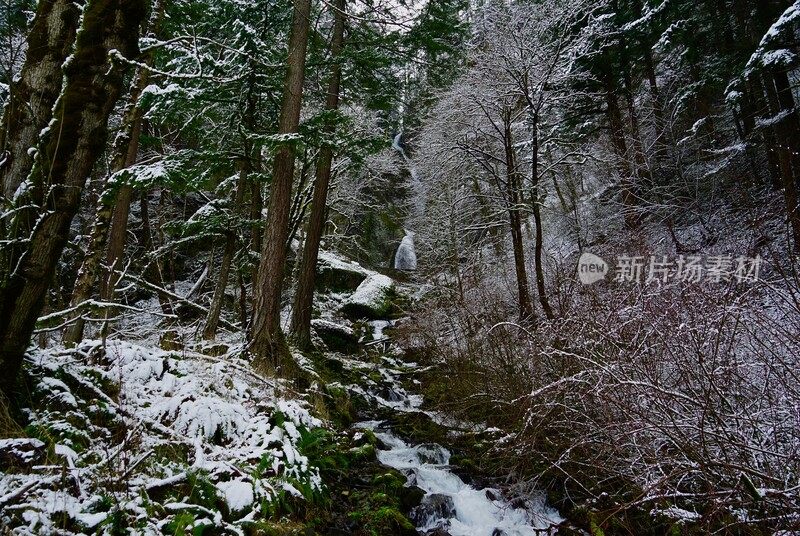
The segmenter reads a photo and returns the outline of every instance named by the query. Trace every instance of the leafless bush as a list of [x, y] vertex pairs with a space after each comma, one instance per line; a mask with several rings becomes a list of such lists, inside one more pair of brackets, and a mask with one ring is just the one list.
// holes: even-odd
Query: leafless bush
[[580, 290], [570, 296], [569, 312], [556, 322], [521, 326], [505, 323], [513, 304], [504, 304], [505, 290], [484, 279], [468, 291], [463, 302], [442, 297], [406, 329], [408, 344], [425, 345], [447, 366], [447, 388], [438, 393], [443, 408], [503, 429], [507, 434], [496, 449], [507, 466], [536, 479], [543, 487], [560, 489], [585, 499], [611, 495], [618, 511], [631, 509], [693, 519], [720, 530], [733, 525], [765, 524], [771, 527], [796, 528], [800, 517], [800, 373], [800, 314], [796, 282], [780, 277], [776, 283], [640, 286], [611, 283]]

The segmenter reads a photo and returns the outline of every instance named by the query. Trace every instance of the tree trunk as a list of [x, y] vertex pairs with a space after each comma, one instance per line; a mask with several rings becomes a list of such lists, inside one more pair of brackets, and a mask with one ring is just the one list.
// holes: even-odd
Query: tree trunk
[[[228, 232], [226, 239], [226, 243], [215, 288], [203, 332], [203, 339], [213, 341], [217, 333], [222, 306], [228, 282], [232, 261], [236, 251], [237, 238], [235, 232]], [[234, 211], [242, 204], [246, 187], [248, 174], [248, 164], [246, 161], [242, 166], [236, 188], [236, 192], [234, 198]]]
[[633, 189], [642, 189], [645, 185], [641, 182], [645, 180], [649, 181], [650, 176], [650, 172], [647, 165], [647, 158], [641, 136], [640, 123], [639, 116], [634, 97], [634, 89], [628, 57], [627, 43], [623, 32], [619, 40], [619, 45], [622, 75], [623, 77], [623, 93], [627, 107], [628, 114], [631, 128], [631, 136], [633, 147], [633, 158], [635, 183]]
[[[26, 246], [25, 242], [14, 240], [14, 236], [27, 236], [36, 219], [32, 188], [19, 188], [28, 177], [34, 162], [34, 152], [29, 149], [37, 147], [41, 131], [47, 127], [52, 115], [53, 107], [62, 91], [64, 74], [62, 66], [72, 49], [80, 16], [80, 10], [76, 3], [70, 0], [43, 0], [38, 3], [35, 16], [27, 40], [27, 55], [18, 80], [11, 83], [9, 99], [6, 105], [0, 125], [0, 206], [5, 214], [0, 220], [0, 235], [8, 240], [0, 249], [0, 284], [6, 284]], [[10, 217], [15, 206], [21, 207]]]
[[[774, 128], [770, 126], [762, 128], [761, 132], [767, 160], [770, 182], [774, 189], [778, 189], [782, 187], [782, 183], [780, 161], [777, 150], [777, 143]], [[755, 121], [755, 116], [760, 114], [762, 118], [770, 118], [770, 107], [764, 96], [766, 92], [762, 78], [755, 76], [751, 76], [748, 80], [748, 86], [752, 101], [754, 119], [753, 124]], [[777, 111], [777, 103], [775, 108]], [[755, 131], [755, 124], [753, 128]]]
[[[262, 184], [255, 180], [251, 185], [251, 197], [250, 218], [253, 223], [251, 231], [251, 241], [250, 248], [254, 255], [260, 255], [262, 244], [263, 231], [261, 227], [258, 223], [263, 220], [262, 212], [263, 208]], [[257, 284], [258, 264], [252, 265], [251, 284], [254, 290]], [[257, 164], [257, 169], [261, 168], [260, 160]]]
[[[153, 227], [151, 223], [149, 204], [149, 191], [143, 191], [140, 198], [140, 210], [142, 225], [141, 238], [141, 246], [142, 257], [146, 258], [148, 254], [155, 252], [158, 248], [153, 239]], [[158, 287], [170, 290], [164, 279], [165, 266], [159, 256], [152, 259], [147, 262], [143, 270], [144, 279], [148, 282]], [[162, 293], [157, 293], [162, 312], [166, 315], [174, 315], [171, 297]], [[163, 190], [160, 194], [159, 207], [163, 206], [164, 193]]]
[[532, 187], [532, 207], [535, 225], [535, 266], [537, 289], [540, 303], [547, 319], [554, 319], [555, 316], [549, 302], [546, 289], [543, 265], [543, 230], [541, 212], [541, 203], [539, 187], [539, 161], [538, 157], [539, 145], [538, 124], [539, 122], [538, 113], [532, 111], [530, 120], [532, 132], [531, 138], [532, 164], [531, 175]]
[[[89, 244], [76, 280], [69, 306], [76, 307], [90, 298], [95, 289], [102, 270], [101, 262], [107, 245], [114, 207], [119, 201], [115, 185], [106, 184], [99, 199]], [[140, 98], [149, 81], [149, 70], [141, 67], [136, 71], [119, 131], [115, 140], [112, 153], [111, 170], [112, 175], [135, 164], [138, 153], [140, 136], [142, 129], [142, 111], [138, 104]], [[68, 346], [82, 341], [85, 323], [83, 316], [79, 314], [74, 323], [65, 330], [64, 341]], [[157, 34], [164, 14], [165, 0], [158, 0], [153, 9], [149, 26], [151, 34]], [[103, 299], [111, 300], [113, 295], [103, 291]], [[148, 65], [152, 63], [152, 56], [148, 55], [144, 62]], [[127, 233], [122, 233], [123, 241], [120, 247], [124, 248], [124, 238]], [[130, 195], [120, 200], [130, 202]], [[103, 287], [107, 288], [109, 274]]]
[[508, 209], [518, 291], [518, 300], [521, 322], [531, 322], [535, 317], [531, 299], [525, 259], [521, 211], [520, 210], [520, 180], [513, 143], [510, 117], [506, 117], [504, 123], [504, 143], [507, 179], [507, 197]]
[[[330, 117], [325, 126], [325, 141], [318, 157], [311, 212], [299, 270], [292, 317], [291, 332], [297, 344], [304, 350], [311, 346], [311, 321], [317, 261], [326, 218], [328, 189], [331, 175], [333, 156], [333, 149], [330, 140], [335, 131], [335, 117]], [[335, 20], [330, 49], [332, 63], [326, 105], [326, 111], [332, 114], [338, 110], [339, 105], [341, 74], [341, 66], [339, 62], [344, 38], [346, 0], [337, 0], [333, 8]]]
[[776, 125], [779, 140], [781, 140], [779, 148], [788, 221], [790, 225], [793, 238], [795, 251], [800, 252], [800, 199], [798, 183], [800, 183], [800, 120], [795, 110], [795, 104], [788, 75], [784, 70], [773, 73], [778, 104], [781, 113], [786, 114]]
[[68, 239], [71, 222], [78, 210], [84, 185], [96, 161], [104, 149], [108, 119], [122, 87], [124, 70], [122, 65], [108, 66], [109, 51], [116, 50], [127, 58], [138, 55], [138, 32], [147, 10], [145, 0], [90, 0], [84, 8], [82, 25], [76, 39], [75, 51], [64, 69], [64, 89], [55, 106], [50, 130], [41, 140], [31, 173], [32, 180], [46, 186], [45, 204], [28, 241], [26, 249], [0, 295], [0, 361], [4, 373], [0, 386], [7, 397], [11, 393], [59, 258]]
[[[213, 341], [216, 336], [223, 302], [228, 283], [231, 265], [236, 252], [237, 237], [235, 233], [229, 232], [227, 236], [219, 273], [203, 332], [203, 339]], [[234, 196], [233, 212], [238, 214], [244, 201], [249, 182], [248, 178], [252, 165], [253, 147], [247, 136], [243, 136], [243, 158], [240, 164], [239, 175]], [[254, 66], [250, 64], [251, 70], [247, 87], [247, 92], [243, 114], [243, 121], [248, 132], [253, 132], [255, 121], [255, 109], [256, 105], [254, 97], [255, 83]], [[242, 328], [246, 330], [246, 290], [242, 282], [241, 274], [239, 274], [240, 292], [240, 309]]]
[[39, 0], [27, 41], [28, 51], [19, 79], [12, 84], [10, 96], [3, 118], [0, 134], [0, 181], [5, 202], [11, 203], [21, 183], [27, 178], [33, 164], [34, 156], [28, 149], [37, 146], [40, 131], [46, 127], [52, 116], [53, 107], [61, 92], [63, 83], [62, 65], [72, 50], [80, 14], [79, 6], [72, 0]]
[[644, 65], [653, 107], [654, 126], [656, 138], [654, 142], [655, 153], [654, 155], [657, 162], [665, 159], [668, 155], [668, 145], [666, 133], [666, 124], [664, 111], [664, 107], [658, 85], [653, 57], [651, 48], [646, 46], [644, 49]]
[[631, 230], [638, 228], [639, 222], [634, 190], [635, 182], [631, 171], [627, 146], [621, 114], [611, 73], [607, 73], [606, 78], [606, 89], [605, 93], [607, 108], [606, 112], [608, 117], [612, 146], [617, 156], [617, 165], [622, 185], [622, 199], [623, 213], [626, 227]]
[[[295, 148], [291, 143], [280, 148], [275, 158], [264, 240], [255, 291], [255, 303], [250, 348], [256, 358], [256, 364], [276, 369], [289, 362], [288, 350], [280, 327], [281, 292], [286, 258], [286, 244], [289, 228], [289, 214], [291, 207], [291, 194], [295, 163]], [[296, 134], [299, 126], [308, 39], [310, 24], [310, 0], [294, 0], [294, 13], [289, 45], [289, 52], [279, 130], [280, 134]]]
[[118, 280], [117, 272], [121, 267], [127, 240], [127, 228], [131, 205], [134, 195], [133, 187], [123, 184], [118, 191], [115, 205], [113, 210], [109, 233], [108, 246], [106, 253], [106, 265], [108, 272], [101, 282], [101, 296], [107, 300], [112, 299]]

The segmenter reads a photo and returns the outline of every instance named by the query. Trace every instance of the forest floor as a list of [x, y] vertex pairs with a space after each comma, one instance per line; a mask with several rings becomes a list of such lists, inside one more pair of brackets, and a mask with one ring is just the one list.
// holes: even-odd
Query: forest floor
[[[423, 367], [411, 361], [412, 353], [393, 344], [389, 336], [397, 306], [413, 288], [398, 286], [387, 277], [330, 255], [322, 263], [335, 270], [340, 287], [322, 296], [321, 319], [315, 320], [318, 347], [328, 350], [294, 356], [303, 369], [301, 381], [279, 380], [256, 372], [242, 356], [242, 343], [231, 334], [224, 343], [199, 345], [180, 344], [169, 350], [160, 349], [158, 333], [163, 332], [146, 315], [130, 316], [120, 324], [120, 333], [139, 333], [139, 339], [88, 340], [71, 350], [58, 345], [30, 353], [26, 369], [27, 402], [22, 405], [23, 428], [6, 417], [0, 448], [0, 525], [14, 534], [354, 534], [529, 535], [561, 522], [557, 513], [544, 507], [543, 499], [528, 495], [507, 496], [508, 486], [478, 471], [472, 459], [491, 441], [493, 432], [475, 424], [458, 423], [426, 408], [419, 390]], [[351, 319], [365, 314], [373, 320], [350, 321], [335, 312], [345, 310]], [[194, 337], [187, 329], [177, 339], [188, 342]]]

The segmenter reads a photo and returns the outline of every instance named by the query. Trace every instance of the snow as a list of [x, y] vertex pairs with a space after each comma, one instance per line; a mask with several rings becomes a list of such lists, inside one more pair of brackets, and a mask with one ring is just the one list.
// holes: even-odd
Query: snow
[[239, 512], [243, 511], [252, 505], [254, 501], [254, 493], [252, 483], [242, 479], [239, 479], [231, 481], [218, 483], [216, 487], [219, 489], [231, 511]]
[[373, 340], [380, 340], [384, 338], [384, 329], [392, 326], [392, 322], [384, 320], [377, 320], [369, 322], [373, 329]]
[[9, 438], [7, 439], [0, 439], [0, 452], [7, 453], [25, 462], [31, 462], [36, 456], [36, 451], [39, 451], [45, 447], [45, 442], [34, 438]]
[[323, 328], [331, 331], [340, 332], [347, 335], [351, 336], [354, 334], [354, 330], [350, 327], [324, 319], [313, 319], [311, 322], [312, 327]]
[[319, 256], [319, 264], [323, 266], [328, 266], [332, 268], [355, 272], [367, 275], [375, 273], [364, 268], [357, 262], [348, 260], [331, 251], [320, 251]]
[[[33, 467], [29, 473], [0, 474], [0, 497], [4, 501], [0, 524], [7, 524], [13, 514], [19, 534], [54, 533], [65, 515], [89, 530], [106, 520], [108, 513], [96, 510], [99, 497], [106, 494], [106, 481], [129, 471], [125, 491], [114, 495], [120, 509], [147, 533], [158, 533], [179, 510], [203, 511], [199, 504], [187, 504], [188, 498], [168, 502], [160, 519], [151, 519], [143, 502], [154, 489], [176, 490], [190, 477], [209, 481], [230, 510], [243, 513], [260, 511], [261, 505], [274, 500], [290, 481], [321, 491], [321, 476], [296, 446], [303, 429], [321, 427], [324, 423], [309, 413], [307, 402], [275, 396], [280, 383], [257, 375], [247, 362], [230, 355], [223, 360], [185, 351], [182, 355], [126, 341], [107, 340], [105, 366], [90, 366], [75, 357], [102, 344], [91, 340], [72, 352], [61, 348], [33, 351], [29, 361], [33, 384], [34, 409], [27, 410], [31, 428], [45, 430], [55, 443], [54, 452], [59, 464]], [[0, 448], [44, 447], [40, 440], [0, 439]], [[217, 511], [204, 514], [217, 525], [238, 533]], [[113, 397], [98, 387], [112, 382], [120, 391]], [[51, 485], [52, 480], [61, 482], [66, 475], [73, 485]], [[117, 428], [125, 431], [121, 436], [110, 431]], [[163, 451], [187, 454], [163, 456]]]
[[780, 18], [775, 22], [765, 34], [755, 52], [751, 56], [744, 71], [745, 77], [760, 68], [769, 67], [790, 67], [795, 65], [798, 57], [790, 50], [785, 47], [795, 42], [793, 33], [800, 19], [800, 1], [796, 1], [784, 11]]
[[686, 510], [675, 506], [673, 506], [663, 509], [655, 509], [650, 512], [654, 515], [661, 514], [679, 522], [690, 522], [699, 520], [702, 516], [695, 512]]
[[382, 301], [386, 292], [394, 287], [394, 282], [390, 277], [376, 273], [371, 273], [359, 286], [356, 290], [345, 302], [349, 303], [368, 306], [374, 306]]

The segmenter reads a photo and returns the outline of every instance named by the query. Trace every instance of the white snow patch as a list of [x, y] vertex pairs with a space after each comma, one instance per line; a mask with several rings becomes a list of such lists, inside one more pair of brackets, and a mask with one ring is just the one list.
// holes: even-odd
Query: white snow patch
[[221, 482], [216, 485], [217, 489], [221, 492], [230, 510], [234, 512], [241, 512], [253, 505], [255, 498], [252, 483], [242, 479], [238, 479], [226, 482]]
[[373, 306], [380, 303], [386, 292], [394, 287], [394, 282], [390, 277], [376, 273], [371, 273], [364, 282], [362, 282], [353, 294], [347, 299], [347, 303], [369, 306]]

